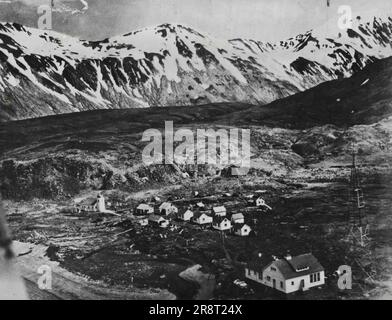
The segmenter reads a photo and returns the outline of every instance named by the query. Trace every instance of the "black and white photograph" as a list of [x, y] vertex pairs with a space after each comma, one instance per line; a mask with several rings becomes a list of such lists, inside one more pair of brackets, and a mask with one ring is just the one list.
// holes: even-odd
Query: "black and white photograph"
[[[105, 300], [150, 301], [144, 316], [186, 317], [190, 316], [243, 315], [246, 301], [295, 300], [392, 300], [392, 0], [0, 0], [0, 300]], [[180, 307], [181, 301], [192, 301], [192, 308]], [[171, 308], [162, 303], [173, 301]]]

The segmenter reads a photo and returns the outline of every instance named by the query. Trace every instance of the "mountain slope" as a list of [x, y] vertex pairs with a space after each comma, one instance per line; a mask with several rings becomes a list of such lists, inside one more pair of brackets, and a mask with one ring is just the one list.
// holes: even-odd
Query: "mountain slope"
[[214, 39], [185, 26], [168, 24], [140, 30], [124, 35], [97, 42], [83, 41], [54, 32], [33, 29], [14, 24], [0, 24], [0, 114], [3, 121], [98, 109], [147, 107], [177, 105], [196, 105], [213, 102], [237, 102], [264, 104], [293, 94], [329, 80], [348, 76], [378, 59], [392, 55], [391, 39], [392, 29], [392, 18], [375, 18], [368, 22], [361, 23], [355, 28], [333, 38], [325, 38], [322, 31], [314, 30], [289, 40], [274, 44], [239, 39], [230, 41]]
[[[335, 125], [344, 129], [350, 126], [359, 125], [371, 125], [392, 116], [392, 57], [375, 62], [347, 79], [339, 79], [324, 83], [308, 90], [263, 106], [256, 106], [236, 103], [210, 104], [191, 108], [181, 107], [116, 110], [100, 110], [51, 116], [20, 121], [0, 123], [0, 154], [7, 157], [9, 152], [14, 156], [19, 152], [23, 152], [23, 157], [32, 154], [31, 148], [34, 143], [44, 146], [52, 147], [53, 140], [70, 148], [83, 146], [69, 142], [82, 140], [88, 138], [104, 140], [105, 135], [115, 137], [123, 135], [132, 136], [150, 128], [164, 128], [164, 121], [173, 121], [175, 125], [180, 127], [194, 125], [207, 126], [222, 125], [243, 126], [267, 126], [271, 128], [287, 128], [295, 130], [310, 129], [317, 126]], [[101, 145], [94, 146], [90, 146], [99, 149]], [[27, 147], [27, 152], [23, 151]]]
[[142, 141], [142, 134], [148, 128], [164, 128], [164, 121], [172, 120], [177, 128], [187, 127], [193, 130], [227, 128], [233, 126], [251, 128], [252, 169], [262, 176], [266, 173], [274, 178], [285, 178], [290, 172], [302, 179], [305, 175], [312, 179], [316, 176], [325, 179], [346, 178], [348, 173], [339, 169], [307, 170], [306, 165], [310, 162], [314, 165], [324, 166], [323, 160], [333, 167], [349, 163], [352, 141], [361, 151], [361, 159], [371, 165], [369, 170], [373, 170], [372, 165], [391, 166], [392, 127], [392, 57], [374, 63], [347, 79], [340, 79], [325, 83], [309, 90], [264, 106], [255, 106], [236, 103], [228, 104], [211, 104], [203, 106], [87, 111], [5, 123], [0, 123], [0, 189], [6, 198], [25, 199], [39, 197], [48, 198], [70, 196], [87, 189], [103, 190], [121, 188], [134, 191], [140, 188], [148, 188], [150, 183], [175, 184], [184, 182], [184, 178], [171, 166], [158, 165], [144, 166], [142, 160], [142, 152], [147, 143]]
[[392, 57], [377, 61], [347, 79], [340, 79], [327, 82], [305, 91], [286, 98], [275, 101], [267, 105], [250, 107], [246, 111], [241, 110], [222, 117], [219, 122], [241, 125], [263, 125], [274, 127], [297, 129], [308, 129], [313, 127], [332, 124], [344, 128], [356, 125], [370, 125], [392, 116]]

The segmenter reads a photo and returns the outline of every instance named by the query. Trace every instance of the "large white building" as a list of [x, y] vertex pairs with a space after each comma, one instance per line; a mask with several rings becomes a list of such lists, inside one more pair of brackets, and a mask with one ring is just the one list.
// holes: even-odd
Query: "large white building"
[[269, 264], [264, 268], [254, 263], [248, 266], [245, 270], [245, 274], [246, 278], [288, 294], [299, 291], [305, 291], [313, 287], [321, 286], [325, 284], [325, 273], [324, 269], [317, 259], [311, 254], [304, 254], [296, 257], [287, 256], [286, 258], [274, 261]]

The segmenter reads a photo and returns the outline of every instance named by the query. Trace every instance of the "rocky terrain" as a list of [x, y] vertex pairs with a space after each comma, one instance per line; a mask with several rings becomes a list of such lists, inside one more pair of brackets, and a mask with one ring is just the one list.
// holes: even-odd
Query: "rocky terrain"
[[190, 106], [221, 102], [264, 104], [303, 91], [328, 80], [348, 77], [373, 62], [391, 55], [392, 18], [388, 17], [358, 17], [352, 29], [341, 31], [326, 25], [278, 43], [268, 43], [245, 39], [221, 40], [182, 25], [167, 24], [139, 30], [123, 35], [95, 42], [84, 41], [54, 32], [29, 28], [16, 24], [0, 23], [0, 121], [24, 119], [57, 114], [103, 109], [115, 109], [163, 106]]
[[[190, 108], [184, 107], [91, 111], [0, 124], [1, 188], [4, 197], [12, 199], [51, 198], [64, 198], [73, 196], [84, 190], [99, 190], [118, 189], [132, 191], [157, 186], [184, 182], [183, 176], [175, 167], [168, 165], [144, 166], [141, 160], [141, 153], [147, 142], [141, 141], [143, 131], [150, 128], [164, 128], [164, 120], [173, 120], [176, 128], [185, 127], [194, 130], [201, 128], [210, 129], [242, 127], [251, 129], [252, 174], [277, 180], [291, 176], [295, 179], [317, 181], [334, 180], [344, 176], [348, 173], [340, 168], [350, 165], [353, 142], [370, 174], [374, 170], [387, 170], [390, 166], [390, 151], [392, 140], [391, 98], [392, 92], [391, 88], [392, 58], [374, 63], [348, 79], [336, 80], [322, 84], [310, 90], [265, 106], [255, 106], [244, 104], [212, 104]], [[199, 171], [212, 178], [209, 168], [199, 168]], [[192, 173], [191, 169], [183, 166], [183, 173]]]

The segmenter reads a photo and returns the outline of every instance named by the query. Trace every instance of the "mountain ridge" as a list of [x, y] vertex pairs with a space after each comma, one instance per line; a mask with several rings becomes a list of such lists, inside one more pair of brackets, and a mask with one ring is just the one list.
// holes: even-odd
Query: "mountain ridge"
[[53, 31], [44, 31], [8, 23], [0, 25], [0, 114], [3, 121], [38, 117], [47, 115], [100, 109], [149, 107], [154, 106], [186, 105], [190, 106], [218, 102], [238, 102], [254, 104], [265, 104], [291, 95], [332, 79], [347, 77], [378, 59], [392, 55], [392, 18], [381, 20], [374, 18], [373, 22], [364, 23], [353, 29], [348, 29], [347, 34], [337, 39], [323, 39], [313, 30], [293, 38], [274, 44], [242, 39], [232, 40], [215, 39], [183, 25], [165, 24], [98, 41], [79, 40]]

